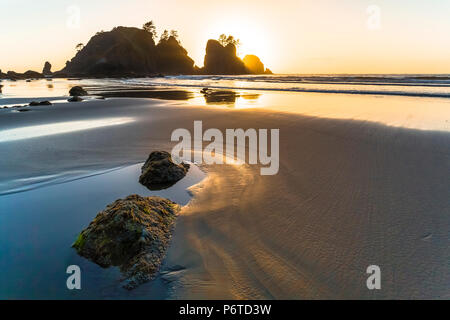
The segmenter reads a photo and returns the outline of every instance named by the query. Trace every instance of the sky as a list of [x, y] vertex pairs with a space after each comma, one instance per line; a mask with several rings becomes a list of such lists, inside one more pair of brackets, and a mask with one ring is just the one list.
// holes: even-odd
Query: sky
[[4, 72], [11, 70], [22, 72], [29, 70], [41, 71], [45, 61], [51, 61], [53, 72], [60, 69], [74, 56], [76, 43], [88, 43], [91, 36], [101, 30], [107, 31], [118, 25], [140, 27], [149, 20], [153, 20], [159, 34], [165, 29], [177, 29], [181, 42], [198, 66], [202, 66], [207, 39], [217, 39], [221, 33], [232, 34], [242, 42], [237, 55], [256, 54], [268, 68], [277, 73], [450, 73], [450, 0], [273, 0], [229, 0], [225, 1], [203, 0], [127, 0], [0, 0], [0, 69]]

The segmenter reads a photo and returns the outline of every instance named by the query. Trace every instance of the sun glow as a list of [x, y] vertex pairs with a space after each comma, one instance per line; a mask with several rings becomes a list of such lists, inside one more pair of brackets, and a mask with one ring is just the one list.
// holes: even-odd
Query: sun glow
[[245, 57], [245, 55], [252, 54], [258, 56], [265, 65], [265, 66], [270, 68], [270, 62], [273, 61], [272, 56], [271, 45], [266, 27], [246, 18], [242, 17], [242, 19], [238, 18], [230, 20], [229, 19], [219, 22], [215, 25], [211, 26], [209, 31], [204, 39], [218, 39], [221, 34], [231, 35], [238, 39], [239, 39], [240, 44], [237, 49], [237, 54], [241, 59]]

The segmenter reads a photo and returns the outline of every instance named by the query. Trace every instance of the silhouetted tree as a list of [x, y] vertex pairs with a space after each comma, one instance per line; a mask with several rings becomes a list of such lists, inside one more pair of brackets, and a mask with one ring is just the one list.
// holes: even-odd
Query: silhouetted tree
[[228, 36], [224, 34], [221, 34], [218, 40], [221, 45], [225, 47], [226, 46], [229, 44], [232, 44], [236, 46], [237, 48], [241, 44], [239, 39], [235, 39], [234, 36], [230, 35]]
[[226, 42], [227, 36], [225, 34], [221, 34], [218, 39], [219, 43], [223, 46], [226, 46]]
[[154, 39], [156, 35], [156, 28], [153, 22], [154, 21], [150, 21], [146, 23], [145, 23], [142, 28], [146, 31], [150, 33]]
[[164, 30], [160, 37], [160, 42], [163, 41], [167, 41], [169, 38], [169, 34], [168, 30]]
[[79, 52], [83, 49], [84, 45], [83, 43], [80, 43], [76, 45], [76, 49], [78, 53]]
[[176, 39], [177, 41], [179, 36], [177, 31], [175, 30], [171, 30], [170, 32], [170, 36]]

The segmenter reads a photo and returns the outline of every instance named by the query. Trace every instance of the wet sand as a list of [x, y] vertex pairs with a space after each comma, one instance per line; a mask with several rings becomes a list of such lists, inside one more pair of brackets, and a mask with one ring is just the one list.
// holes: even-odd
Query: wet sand
[[[171, 149], [170, 135], [175, 128], [185, 128], [193, 132], [193, 120], [203, 120], [204, 131], [208, 128], [280, 128], [280, 170], [276, 176], [260, 176], [258, 166], [211, 165], [202, 167], [209, 176], [193, 189], [194, 198], [181, 212], [164, 267], [167, 292], [161, 297], [210, 299], [215, 298], [337, 299], [348, 298], [435, 298], [448, 299], [450, 295], [450, 204], [449, 200], [450, 136], [448, 132], [391, 127], [375, 122], [313, 117], [271, 110], [211, 108], [143, 99], [109, 99], [104, 101], [92, 101], [35, 108], [32, 112], [1, 115], [0, 124], [2, 130], [66, 120], [87, 120], [120, 117], [134, 118], [129, 123], [11, 142], [0, 143], [0, 152], [9, 156], [0, 158], [0, 184], [5, 192], [11, 185], [20, 186], [20, 179], [82, 170], [105, 169], [120, 165], [138, 163], [145, 159], [151, 150]], [[366, 286], [366, 268], [373, 264], [380, 266], [382, 275], [382, 290], [369, 291]], [[22, 192], [25, 202], [27, 192]]]

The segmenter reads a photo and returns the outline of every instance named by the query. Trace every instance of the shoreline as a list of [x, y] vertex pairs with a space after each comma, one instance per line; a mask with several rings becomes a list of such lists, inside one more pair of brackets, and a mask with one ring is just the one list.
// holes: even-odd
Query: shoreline
[[[442, 173], [450, 169], [450, 136], [449, 132], [394, 127], [368, 121], [336, 119], [256, 109], [209, 108], [157, 100], [120, 98], [38, 108], [41, 112], [17, 114], [0, 122], [0, 126], [16, 127], [24, 124], [33, 125], [69, 119], [76, 120], [102, 117], [136, 117], [136, 121], [126, 124], [0, 144], [0, 150], [9, 154], [8, 159], [0, 159], [0, 164], [7, 169], [0, 174], [0, 181], [32, 176], [32, 173], [49, 174], [86, 166], [106, 166], [145, 159], [151, 150], [171, 150], [170, 134], [177, 127], [192, 129], [193, 120], [201, 120], [210, 128], [280, 128], [280, 171], [276, 176], [260, 176], [258, 166], [205, 165], [209, 177], [191, 189], [194, 197], [178, 218], [171, 244], [159, 280], [134, 293], [143, 295], [152, 286], [167, 285], [166, 298], [216, 299], [237, 298], [255, 299], [266, 298], [312, 299], [373, 298], [449, 298], [445, 284], [450, 280], [450, 250], [446, 244], [448, 231], [450, 227], [448, 199], [449, 182]], [[383, 273], [383, 291], [370, 293], [365, 287], [366, 265], [379, 263]], [[19, 214], [7, 216], [20, 229]], [[0, 232], [3, 237], [12, 236], [12, 228]], [[89, 198], [79, 200], [89, 204]]]

